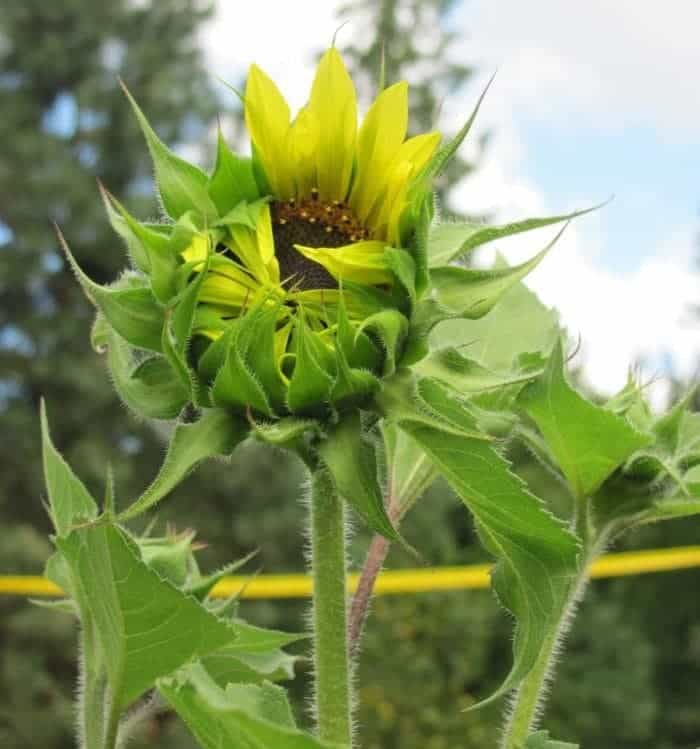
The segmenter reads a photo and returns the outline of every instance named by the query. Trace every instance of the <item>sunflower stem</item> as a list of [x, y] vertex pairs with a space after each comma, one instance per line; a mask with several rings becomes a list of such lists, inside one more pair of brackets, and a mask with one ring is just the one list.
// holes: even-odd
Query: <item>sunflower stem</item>
[[328, 473], [322, 469], [316, 469], [312, 475], [311, 498], [311, 570], [313, 581], [313, 628], [315, 679], [315, 707], [318, 735], [321, 740], [348, 747], [352, 744], [349, 649], [347, 638], [345, 528], [344, 506]]

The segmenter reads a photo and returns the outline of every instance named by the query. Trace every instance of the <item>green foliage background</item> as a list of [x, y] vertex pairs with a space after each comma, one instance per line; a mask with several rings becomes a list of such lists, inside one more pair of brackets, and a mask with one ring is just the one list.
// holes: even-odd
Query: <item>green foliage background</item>
[[[156, 215], [145, 145], [115, 79], [120, 74], [136, 93], [159, 134], [170, 144], [202, 140], [220, 108], [197, 46], [197, 30], [211, 10], [198, 0], [116, 1], [104, 6], [84, 0], [0, 2], [0, 239], [0, 417], [4, 439], [0, 459], [0, 572], [38, 574], [49, 552], [39, 453], [38, 398], [47, 397], [55, 441], [98, 495], [107, 462], [112, 461], [121, 497], [134, 497], [148, 482], [163, 455], [162, 437], [127, 414], [108, 385], [103, 362], [89, 349], [88, 332], [93, 313], [59, 254], [50, 223], [59, 222], [88, 274], [100, 283], [112, 279], [123, 265], [122, 246], [109, 227], [93, 181], [97, 176], [139, 216]], [[700, 606], [696, 595], [697, 571], [596, 582], [581, 609], [554, 687], [546, 725], [560, 740], [577, 740], [590, 749], [696, 749], [700, 733], [696, 696], [700, 678]], [[500, 706], [465, 715], [459, 711], [494, 687], [507, 668], [510, 626], [487, 591], [383, 598], [375, 602], [360, 663], [360, 720], [367, 748], [444, 749], [495, 746]], [[259, 547], [258, 563], [267, 571], [298, 571], [304, 566], [302, 471], [292, 458], [252, 444], [239, 451], [229, 465], [214, 464], [189, 479], [161, 509], [160, 522], [199, 529], [206, 566], [219, 564]], [[72, 747], [75, 652], [72, 620], [9, 598], [0, 600], [0, 744], [8, 749], [38, 746], [53, 749]], [[368, 97], [384, 40], [388, 78], [398, 79], [427, 54], [411, 43], [412, 29], [432, 24], [435, 42], [423, 80], [414, 88], [414, 130], [429, 128], [442, 97], [469, 80], [470, 68], [448, 62], [449, 35], [438, 27], [453, 3], [443, 0], [357, 2], [342, 10], [343, 17], [370, 13], [370, 44], [347, 51]], [[405, 536], [432, 565], [484, 561], [467, 514], [443, 485], [436, 485], [405, 519]], [[303, 627], [305, 605], [297, 602], [244, 603], [242, 614], [256, 623], [290, 629]], [[643, 547], [698, 543], [697, 524], [681, 521], [637, 532], [629, 545]], [[193, 741], [179, 723], [166, 717], [150, 724], [141, 746], [193, 747]], [[557, 493], [557, 486], [525, 452], [516, 448], [511, 457], [539, 494]], [[457, 162], [441, 190], [448, 207], [447, 186], [468, 173], [472, 165]], [[352, 544], [353, 562], [360, 565], [369, 537], [359, 530]], [[415, 562], [398, 548], [389, 557], [389, 566], [412, 566]], [[305, 675], [302, 668], [293, 692], [300, 694]]]

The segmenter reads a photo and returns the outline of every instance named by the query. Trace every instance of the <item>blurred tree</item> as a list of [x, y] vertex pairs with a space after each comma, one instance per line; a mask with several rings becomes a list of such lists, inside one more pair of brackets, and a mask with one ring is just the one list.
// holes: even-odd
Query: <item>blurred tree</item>
[[[410, 132], [414, 134], [436, 129], [442, 104], [449, 97], [454, 97], [471, 79], [474, 69], [457, 58], [455, 47], [464, 36], [449, 29], [449, 16], [458, 4], [457, 0], [355, 0], [340, 7], [339, 16], [341, 21], [351, 20], [360, 31], [354, 33], [354, 41], [341, 49], [348, 61], [360, 93], [367, 99], [375, 95], [383, 63], [387, 85], [403, 79], [410, 84]], [[449, 192], [461, 180], [469, 175], [476, 166], [458, 155], [452, 160], [436, 186], [441, 208], [452, 216], [460, 215], [463, 208], [450, 203]]]
[[[88, 0], [0, 0], [0, 229], [0, 418], [3, 430], [0, 478], [0, 512], [3, 530], [0, 570], [39, 573], [49, 549], [44, 537], [50, 528], [41, 503], [42, 485], [37, 412], [40, 395], [46, 396], [55, 438], [94, 489], [103, 478], [107, 461], [116, 458], [117, 479], [127, 498], [144, 485], [162, 457], [162, 446], [154, 434], [134, 421], [111, 391], [101, 360], [89, 349], [88, 333], [93, 311], [59, 254], [51, 222], [59, 223], [86, 271], [99, 282], [113, 280], [124, 263], [124, 251], [107, 222], [94, 179], [99, 178], [140, 215], [158, 215], [151, 191], [151, 167], [142, 138], [117, 79], [121, 75], [142, 103], [159, 133], [170, 143], [184, 143], [201, 137], [216, 111], [197, 45], [197, 29], [210, 13], [209, 3], [198, 0], [114, 0], [105, 4]], [[0, 640], [4, 648], [0, 677], [0, 744], [8, 749], [73, 746], [70, 701], [74, 690], [73, 626], [66, 618], [26, 606], [26, 601], [0, 601]]]

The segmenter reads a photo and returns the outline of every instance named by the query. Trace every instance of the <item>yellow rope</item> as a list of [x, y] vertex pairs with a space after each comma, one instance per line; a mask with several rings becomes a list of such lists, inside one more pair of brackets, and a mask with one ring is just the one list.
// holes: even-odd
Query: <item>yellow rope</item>
[[[397, 570], [383, 572], [378, 578], [375, 589], [377, 594], [402, 594], [467, 589], [480, 589], [489, 587], [489, 563], [468, 566]], [[592, 578], [615, 577], [700, 567], [700, 546], [617, 553], [604, 556], [592, 565], [591, 574]], [[302, 574], [268, 574], [253, 578], [242, 576], [228, 576], [217, 584], [212, 595], [218, 597], [228, 597], [240, 592], [245, 599], [305, 598], [311, 596], [311, 579]], [[12, 595], [54, 597], [62, 594], [61, 589], [45, 578], [38, 576], [0, 576], [0, 595]], [[349, 578], [349, 587], [353, 592], [357, 584], [358, 575], [353, 573]]]

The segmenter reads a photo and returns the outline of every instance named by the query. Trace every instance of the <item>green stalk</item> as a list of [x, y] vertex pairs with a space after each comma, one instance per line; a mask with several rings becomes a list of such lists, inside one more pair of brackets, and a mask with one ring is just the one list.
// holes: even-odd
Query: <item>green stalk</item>
[[501, 749], [522, 749], [529, 735], [534, 731], [547, 695], [547, 687], [564, 639], [572, 623], [576, 607], [583, 596], [589, 577], [589, 566], [602, 552], [607, 542], [607, 534], [601, 533], [596, 539], [590, 516], [589, 505], [582, 505], [578, 508], [574, 523], [577, 534], [582, 541], [583, 547], [578, 575], [572, 583], [569, 595], [558, 620], [554, 623], [543, 643], [539, 658], [530, 672], [525, 678], [517, 690], [510, 706], [502, 740]]
[[89, 618], [85, 618], [80, 637], [80, 656], [79, 660], [80, 680], [77, 703], [78, 720], [81, 749], [91, 749], [95, 747], [102, 747], [105, 728], [105, 708], [106, 678], [97, 659], [93, 636], [92, 623]]
[[311, 499], [311, 569], [313, 580], [313, 630], [315, 673], [315, 707], [319, 739], [349, 747], [352, 740], [351, 723], [350, 674], [347, 636], [345, 532], [343, 503], [326, 471], [317, 469], [312, 476]]

